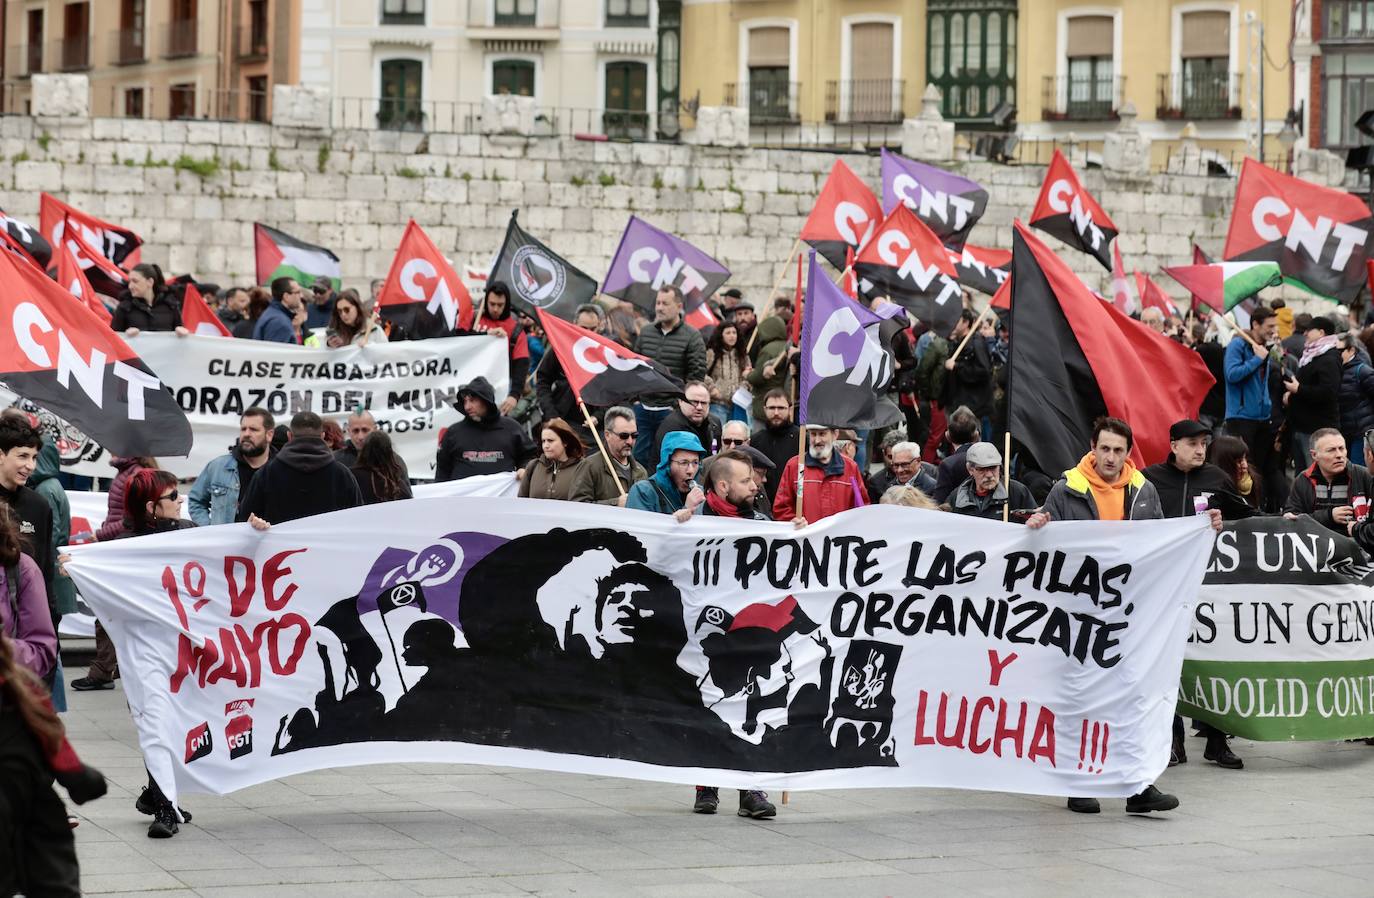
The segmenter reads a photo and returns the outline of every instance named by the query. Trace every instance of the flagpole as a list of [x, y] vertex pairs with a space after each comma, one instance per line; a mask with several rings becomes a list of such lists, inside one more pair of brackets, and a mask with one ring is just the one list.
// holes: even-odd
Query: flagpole
[[956, 349], [950, 356], [949, 361], [956, 360], [978, 329], [992, 307], [991, 303], [989, 303], [970, 326], [970, 329]]
[[1003, 523], [1009, 522], [1010, 504], [1010, 486], [1011, 438], [1009, 428], [1004, 434], [1003, 471], [1003, 483], [1006, 496], [1003, 511]]
[[578, 405], [591, 432], [613, 481], [616, 485], [622, 500], [626, 498], [626, 493], [611, 460], [596, 423], [580, 396], [577, 400]]
[[[770, 316], [775, 308], [772, 297], [777, 292], [786, 276], [788, 268], [801, 247], [802, 241], [799, 236], [790, 251], [766, 299], [767, 305], [762, 316], [759, 316], [761, 320]], [[752, 331], [746, 347], [746, 353], [751, 351], [759, 329], [756, 325]]]

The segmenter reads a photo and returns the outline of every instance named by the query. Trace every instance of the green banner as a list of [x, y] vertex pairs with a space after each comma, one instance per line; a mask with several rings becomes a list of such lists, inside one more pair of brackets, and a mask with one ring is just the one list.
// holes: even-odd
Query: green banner
[[1298, 740], [1315, 741], [1363, 738], [1374, 734], [1374, 660], [1343, 662], [1217, 662], [1185, 661], [1179, 695], [1179, 713], [1211, 724], [1224, 732], [1262, 741]]

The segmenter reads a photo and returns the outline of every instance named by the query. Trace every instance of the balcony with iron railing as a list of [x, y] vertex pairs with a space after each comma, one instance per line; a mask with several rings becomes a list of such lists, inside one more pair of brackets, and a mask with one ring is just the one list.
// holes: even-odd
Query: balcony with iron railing
[[799, 112], [800, 82], [770, 81], [727, 83], [725, 87], [725, 102], [727, 106], [743, 106], [748, 108], [751, 123], [797, 123], [800, 119]]
[[85, 71], [91, 68], [90, 51], [90, 39], [88, 34], [80, 34], [60, 38], [52, 42], [52, 57], [55, 62], [59, 72], [68, 73]]
[[147, 42], [145, 32], [141, 29], [128, 29], [115, 31], [110, 34], [110, 63], [118, 66], [140, 64], [147, 60]]
[[1116, 119], [1124, 92], [1125, 76], [1084, 78], [1069, 76], [1044, 76], [1042, 91], [1042, 118], [1046, 121], [1104, 121]]
[[1160, 120], [1209, 120], [1241, 118], [1241, 73], [1205, 73], [1185, 77], [1183, 73], [1161, 74], [1158, 79], [1156, 118]]
[[236, 33], [235, 56], [239, 61], [253, 61], [266, 59], [269, 53], [269, 42], [266, 28], [262, 25], [247, 25], [239, 28]]
[[194, 56], [198, 53], [198, 21], [194, 19], [173, 20], [164, 27], [163, 38], [163, 57], [169, 59], [184, 58]]
[[904, 80], [843, 80], [827, 82], [825, 118], [826, 122], [900, 122], [903, 117]]

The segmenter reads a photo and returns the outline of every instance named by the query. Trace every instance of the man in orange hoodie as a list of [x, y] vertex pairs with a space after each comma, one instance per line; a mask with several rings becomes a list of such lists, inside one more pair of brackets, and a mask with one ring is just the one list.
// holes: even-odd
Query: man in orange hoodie
[[[1051, 521], [1077, 520], [1126, 521], [1164, 518], [1157, 490], [1129, 460], [1134, 437], [1130, 426], [1120, 418], [1102, 417], [1093, 423], [1091, 450], [1054, 485], [1041, 509], [1027, 520], [1026, 527], [1037, 529]], [[1156, 786], [1152, 785], [1127, 799], [1126, 812], [1134, 814], [1173, 810], [1180, 804], [1177, 797], [1160, 791]], [[1068, 810], [1080, 813], [1100, 813], [1100, 804], [1097, 798], [1068, 798]], [[1209, 510], [1213, 528], [1219, 531], [1221, 524], [1220, 511]]]

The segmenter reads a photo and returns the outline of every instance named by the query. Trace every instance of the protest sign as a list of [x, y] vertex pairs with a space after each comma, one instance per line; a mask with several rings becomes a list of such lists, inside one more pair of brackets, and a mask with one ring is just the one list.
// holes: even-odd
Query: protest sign
[[76, 547], [66, 567], [118, 646], [126, 693], [149, 769], [166, 791], [226, 792], [296, 773], [355, 764], [429, 762], [494, 764], [741, 788], [952, 787], [1082, 796], [1125, 796], [1152, 782], [1167, 765], [1172, 718], [1188, 623], [1186, 596], [1196, 595], [1213, 540], [1204, 518], [1132, 523], [1065, 522], [1035, 532], [977, 519], [890, 506], [855, 509], [797, 531], [788, 525], [697, 517], [684, 524], [668, 516], [550, 500], [445, 498], [388, 503], [289, 522], [263, 533], [236, 524]]
[[1374, 736], [1374, 569], [1357, 544], [1305, 516], [1293, 522], [1268, 516], [1228, 524], [1218, 538], [1194, 611], [1179, 695], [1180, 713], [1209, 723], [1230, 734], [1258, 740], [1333, 740]]

